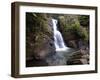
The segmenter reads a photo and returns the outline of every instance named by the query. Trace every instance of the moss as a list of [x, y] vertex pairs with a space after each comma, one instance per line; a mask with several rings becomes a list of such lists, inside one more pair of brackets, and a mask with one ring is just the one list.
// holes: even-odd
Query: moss
[[[87, 32], [86, 28], [81, 27], [79, 20], [78, 20], [78, 16], [75, 16], [75, 15], [73, 16], [73, 15], [60, 16], [58, 21], [60, 22], [58, 24], [59, 25], [59, 28], [62, 33], [62, 34], [64, 36], [64, 38], [66, 38], [68, 41], [69, 39], [82, 39], [82, 40], [88, 41], [88, 32]], [[69, 36], [69, 37], [66, 37], [66, 36]], [[71, 35], [72, 37], [70, 37]], [[73, 37], [73, 38], [72, 38]]]

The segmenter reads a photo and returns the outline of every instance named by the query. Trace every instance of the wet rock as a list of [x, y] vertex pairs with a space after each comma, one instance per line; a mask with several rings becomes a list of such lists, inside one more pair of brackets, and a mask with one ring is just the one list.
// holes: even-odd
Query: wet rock
[[67, 61], [67, 65], [76, 65], [85, 64], [89, 64], [89, 54], [87, 52], [89, 51], [85, 50], [81, 50], [83, 49], [79, 50], [80, 51], [76, 52], [71, 56], [70, 57]]

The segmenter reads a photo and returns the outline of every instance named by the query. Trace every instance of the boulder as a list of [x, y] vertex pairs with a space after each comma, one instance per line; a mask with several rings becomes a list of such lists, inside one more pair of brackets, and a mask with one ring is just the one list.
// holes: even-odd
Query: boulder
[[87, 54], [88, 50], [83, 50], [81, 49], [77, 52], [73, 52], [75, 53], [71, 56], [70, 57], [67, 61], [67, 65], [76, 65], [85, 64], [89, 64], [89, 56], [88, 52]]

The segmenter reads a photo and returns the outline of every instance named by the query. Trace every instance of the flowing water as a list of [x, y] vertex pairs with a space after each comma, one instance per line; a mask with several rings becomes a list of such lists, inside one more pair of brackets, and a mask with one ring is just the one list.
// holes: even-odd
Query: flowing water
[[61, 32], [58, 30], [57, 25], [57, 20], [56, 19], [52, 19], [53, 24], [54, 36], [54, 42], [56, 50], [57, 51], [65, 51], [69, 48], [65, 45]]
[[[54, 42], [57, 54], [56, 52], [56, 54], [63, 59], [59, 60], [63, 65], [65, 61], [66, 62], [68, 59], [69, 58], [71, 57], [69, 56], [73, 55], [73, 52], [77, 50], [67, 47], [67, 45], [65, 45], [65, 43], [63, 39], [63, 37], [57, 26], [57, 20], [56, 19], [52, 19], [53, 26], [54, 36]], [[57, 57], [56, 56], [56, 58], [57, 58]]]

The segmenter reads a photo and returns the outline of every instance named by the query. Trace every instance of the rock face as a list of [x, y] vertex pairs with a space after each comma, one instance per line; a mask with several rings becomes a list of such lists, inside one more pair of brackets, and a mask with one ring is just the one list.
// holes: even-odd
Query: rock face
[[40, 37], [37, 37], [40, 38], [40, 42], [39, 39], [37, 41], [37, 43], [34, 43], [34, 47], [32, 48], [34, 48], [33, 52], [33, 56], [37, 59], [46, 59], [44, 58], [50, 54], [54, 54], [55, 53], [55, 49], [54, 42], [51, 38], [46, 35], [40, 35]]
[[46, 56], [48, 56], [48, 54], [52, 54], [55, 53], [55, 49], [53, 35], [52, 24], [50, 20], [52, 20], [48, 17], [47, 16], [46, 14], [35, 13], [37, 14], [33, 13], [26, 13], [26, 26], [27, 24], [26, 31], [26, 48], [27, 46], [26, 51], [27, 55], [26, 53], [26, 58], [30, 60], [30, 58], [31, 60], [33, 56], [34, 59], [39, 59], [37, 60], [41, 59], [41, 60], [45, 59]]

